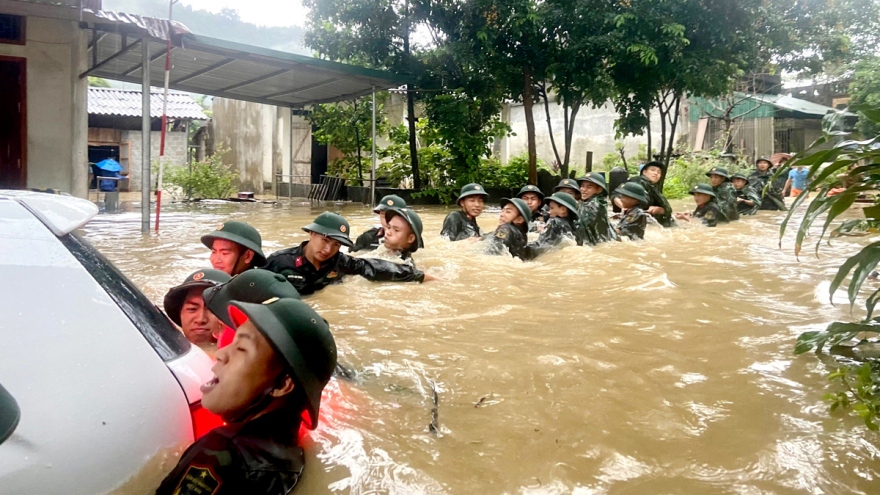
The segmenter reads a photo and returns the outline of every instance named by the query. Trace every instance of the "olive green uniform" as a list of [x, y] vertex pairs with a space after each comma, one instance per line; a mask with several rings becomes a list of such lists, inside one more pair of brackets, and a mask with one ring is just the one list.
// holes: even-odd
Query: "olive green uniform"
[[595, 196], [581, 203], [579, 210], [577, 229], [580, 238], [586, 243], [593, 245], [612, 240], [619, 240], [617, 233], [610, 225], [607, 212], [607, 203], [604, 197]]
[[744, 199], [753, 202], [754, 204], [750, 206], [750, 205], [738, 201], [738, 211], [740, 215], [753, 215], [757, 212], [761, 205], [762, 201], [760, 194], [748, 184], [741, 189], [735, 189], [736, 197]]
[[639, 184], [645, 189], [647, 196], [646, 208], [652, 206], [664, 208], [665, 213], [652, 215], [655, 220], [662, 226], [667, 228], [675, 226], [675, 222], [672, 209], [668, 201], [656, 185], [652, 183], [644, 176], [640, 175], [641, 176], [629, 178], [629, 182], [633, 182]]
[[739, 219], [737, 196], [736, 191], [730, 182], [724, 182], [713, 189], [716, 195], [716, 200], [721, 211], [729, 221], [737, 220]]
[[626, 237], [632, 240], [638, 240], [643, 239], [647, 224], [647, 220], [650, 215], [640, 207], [636, 206], [624, 212], [622, 217], [616, 226], [615, 229], [620, 237]]
[[[787, 176], [783, 174], [775, 181], [771, 180], [774, 174], [771, 163], [771, 169], [764, 172], [757, 168], [748, 176], [748, 181], [750, 186], [759, 193], [762, 199], [759, 210], [784, 211], [787, 209], [784, 202], [783, 192], [785, 180]], [[766, 158], [762, 158], [757, 161], [764, 161], [770, 164]]]

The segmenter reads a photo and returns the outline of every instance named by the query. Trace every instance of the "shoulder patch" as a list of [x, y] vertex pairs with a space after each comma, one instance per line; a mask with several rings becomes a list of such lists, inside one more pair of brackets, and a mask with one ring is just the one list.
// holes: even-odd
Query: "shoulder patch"
[[304, 257], [300, 256], [296, 258], [295, 263], [295, 267], [299, 268], [303, 266], [304, 263], [303, 258]]
[[495, 237], [499, 239], [505, 239], [509, 236], [507, 230], [499, 229], [495, 232]]
[[204, 466], [190, 465], [172, 495], [213, 495], [217, 493], [222, 483], [222, 482], [210, 467]]

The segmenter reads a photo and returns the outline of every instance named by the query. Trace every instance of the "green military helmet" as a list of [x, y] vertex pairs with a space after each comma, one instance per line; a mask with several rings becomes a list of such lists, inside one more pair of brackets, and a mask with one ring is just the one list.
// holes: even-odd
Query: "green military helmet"
[[213, 313], [227, 326], [233, 327], [233, 323], [229, 317], [227, 308], [232, 301], [238, 301], [252, 303], [260, 303], [273, 297], [299, 299], [300, 295], [290, 282], [282, 275], [264, 269], [252, 269], [244, 272], [232, 278], [227, 283], [207, 289], [203, 294], [204, 299], [209, 310]]
[[730, 176], [730, 178], [731, 180], [736, 179], [740, 179], [748, 181], [748, 179], [744, 174], [740, 173], [736, 173]]
[[552, 201], [567, 208], [572, 215], [572, 218], [576, 220], [578, 217], [578, 204], [574, 197], [567, 193], [563, 192], [556, 192], [543, 200], [545, 205]]
[[692, 195], [698, 193], [705, 194], [710, 196], [715, 199], [716, 195], [711, 185], [704, 183], [699, 183], [693, 186], [689, 192]]
[[538, 195], [542, 201], [545, 197], [544, 193], [535, 185], [524, 185], [520, 190], [515, 197], [521, 199], [525, 193], [533, 193]]
[[721, 176], [728, 180], [730, 179], [730, 175], [727, 169], [722, 167], [714, 167], [704, 174], [708, 177], [712, 175], [716, 175]]
[[387, 208], [387, 214], [389, 215], [386, 219], [388, 222], [396, 214], [405, 220], [416, 237], [416, 245], [409, 250], [411, 252], [415, 252], [419, 248], [424, 247], [423, 239], [422, 235], [423, 229], [422, 221], [418, 214], [410, 208]]
[[513, 204], [527, 223], [531, 221], [531, 211], [529, 207], [525, 202], [525, 201], [519, 198], [502, 198], [500, 202], [501, 209], [503, 208], [508, 204]]
[[662, 162], [656, 161], [652, 161], [643, 165], [640, 169], [639, 174], [641, 175], [650, 167], [656, 167], [660, 169], [662, 174], [662, 172], [665, 168], [664, 164]]
[[378, 204], [373, 210], [374, 213], [378, 213], [387, 209], [392, 208], [404, 208], [407, 206], [404, 199], [397, 195], [387, 195], [382, 198]]
[[313, 222], [302, 228], [307, 232], [313, 232], [317, 234], [322, 235], [337, 241], [348, 247], [352, 247], [353, 243], [349, 237], [350, 227], [349, 223], [340, 215], [332, 212], [323, 212]]
[[626, 182], [618, 187], [614, 192], [614, 193], [632, 198], [637, 200], [644, 205], [648, 203], [647, 193], [643, 186], [635, 182]]
[[457, 199], [456, 198], [456, 203], [459, 204], [461, 200], [465, 198], [465, 197], [478, 195], [488, 197], [488, 193], [486, 193], [484, 188], [479, 184], [475, 183], [467, 184], [461, 188], [460, 193]]
[[195, 288], [208, 289], [228, 282], [232, 278], [228, 274], [222, 271], [214, 269], [204, 269], [192, 273], [179, 285], [170, 289], [165, 296], [163, 302], [163, 306], [168, 317], [177, 325], [181, 326], [180, 314], [190, 289]]
[[337, 348], [328, 324], [316, 311], [303, 301], [289, 298], [271, 298], [259, 304], [233, 301], [228, 308], [228, 313], [236, 328], [248, 320], [262, 333], [284, 360], [296, 386], [302, 389], [306, 397], [308, 418], [307, 426], [311, 429], [317, 428], [322, 391], [329, 381], [337, 363]]
[[564, 188], [571, 188], [575, 190], [579, 190], [579, 186], [578, 182], [574, 179], [567, 178], [561, 180], [558, 185], [554, 188], [554, 192], [558, 192], [560, 190]]
[[253, 266], [261, 266], [265, 264], [266, 258], [261, 249], [261, 236], [255, 228], [245, 222], [235, 221], [227, 221], [219, 226], [215, 231], [201, 237], [201, 242], [210, 249], [213, 248], [213, 241], [216, 239], [224, 239], [235, 243], [254, 252]]
[[756, 167], [758, 163], [762, 162], [766, 162], [768, 165], [768, 169], [773, 168], [773, 164], [769, 158], [765, 157], [761, 157], [757, 159], [755, 163]]
[[607, 185], [604, 174], [599, 172], [592, 172], [588, 174], [577, 179], [577, 183], [580, 185], [583, 182], [589, 182], [597, 185], [602, 189], [604, 194], [608, 193]]

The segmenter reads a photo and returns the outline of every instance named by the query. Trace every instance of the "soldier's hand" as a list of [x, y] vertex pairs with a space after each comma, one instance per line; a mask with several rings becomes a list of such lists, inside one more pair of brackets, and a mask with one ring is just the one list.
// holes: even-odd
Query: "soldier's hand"
[[443, 279], [439, 277], [431, 275], [427, 273], [424, 273], [424, 277], [423, 282], [436, 281], [442, 281]]

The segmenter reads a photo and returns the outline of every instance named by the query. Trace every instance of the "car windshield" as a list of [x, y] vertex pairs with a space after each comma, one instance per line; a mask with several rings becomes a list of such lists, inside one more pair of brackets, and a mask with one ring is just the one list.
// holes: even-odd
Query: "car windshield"
[[77, 234], [73, 233], [59, 238], [67, 248], [109, 295], [143, 335], [165, 362], [176, 359], [187, 352], [191, 345], [182, 332], [178, 331], [161, 311], [125, 276], [93, 246]]

